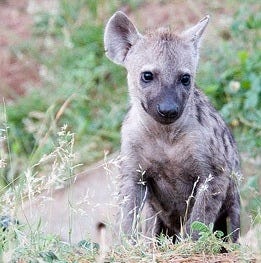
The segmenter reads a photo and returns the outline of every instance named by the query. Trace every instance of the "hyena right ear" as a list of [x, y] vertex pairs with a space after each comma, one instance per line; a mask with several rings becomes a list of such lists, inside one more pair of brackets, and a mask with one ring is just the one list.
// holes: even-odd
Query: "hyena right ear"
[[122, 11], [118, 11], [111, 17], [106, 26], [104, 36], [104, 42], [105, 50], [107, 57], [117, 64], [123, 65], [127, 54], [129, 50], [136, 42], [141, 36], [135, 27], [126, 15]]
[[197, 50], [199, 48], [202, 36], [208, 24], [209, 20], [209, 14], [202, 19], [195, 25], [188, 29], [183, 32], [182, 32], [181, 36], [185, 39], [192, 42]]

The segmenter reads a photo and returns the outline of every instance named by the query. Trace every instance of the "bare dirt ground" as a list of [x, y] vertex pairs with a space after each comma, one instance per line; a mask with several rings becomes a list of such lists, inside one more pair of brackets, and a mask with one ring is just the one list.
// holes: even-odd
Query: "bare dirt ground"
[[1, 0], [0, 3], [0, 65], [1, 63], [0, 72], [0, 100], [3, 97], [10, 99], [14, 99], [18, 96], [23, 95], [28, 87], [32, 85], [35, 87], [39, 86], [39, 78], [38, 73], [39, 65], [31, 59], [15, 52], [13, 47], [22, 43], [30, 39], [32, 34], [32, 30], [33, 20], [32, 16], [28, 14], [27, 9], [28, 1], [24, 0], [14, 1], [16, 0], [7, 0], [5, 1]]

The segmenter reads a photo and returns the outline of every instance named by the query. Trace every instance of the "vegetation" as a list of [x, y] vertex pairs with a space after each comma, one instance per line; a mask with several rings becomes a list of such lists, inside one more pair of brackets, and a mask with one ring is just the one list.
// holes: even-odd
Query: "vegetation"
[[[228, 258], [234, 262], [245, 260], [245, 262], [252, 262], [253, 258], [251, 254], [239, 249], [239, 245], [226, 243], [222, 239], [223, 233], [219, 231], [213, 232], [213, 226], [207, 226], [200, 222], [194, 222], [192, 229], [200, 231], [200, 237], [198, 241], [194, 242], [189, 238], [181, 240], [178, 244], [173, 244], [172, 239], [166, 236], [161, 235], [158, 239], [148, 240], [140, 239], [137, 244], [133, 245], [126, 240], [124, 244], [112, 247], [109, 253], [97, 244], [84, 240], [75, 245], [62, 242], [57, 237], [50, 235], [43, 235], [39, 231], [33, 232], [31, 238], [25, 239], [21, 230], [16, 227], [11, 226], [9, 231], [13, 233], [13, 235], [7, 232], [2, 232], [2, 253], [4, 262], [13, 259], [11, 262], [90, 262], [181, 262], [200, 262], [204, 261], [211, 262], [226, 262]], [[219, 254], [222, 251], [231, 254]]]
[[[0, 106], [0, 174], [1, 214], [10, 214], [19, 203], [19, 198], [24, 197], [29, 198], [43, 190], [51, 184], [58, 185], [70, 181], [76, 169], [80, 169], [79, 163], [89, 164], [103, 157], [104, 151], [113, 152], [119, 148], [120, 140], [120, 127], [128, 106], [127, 98], [126, 79], [124, 69], [114, 65], [105, 57], [103, 47], [103, 30], [106, 19], [118, 8], [125, 5], [134, 12], [137, 6], [146, 5], [145, 1], [132, 0], [110, 1], [96, 1], [86, 0], [76, 1], [60, 0], [60, 9], [59, 14], [39, 13], [35, 16], [34, 36], [31, 42], [12, 47], [13, 53], [35, 58], [41, 66], [40, 72], [42, 80], [41, 88], [37, 87], [15, 102], [3, 102]], [[260, 37], [261, 13], [256, 2], [251, 0], [251, 5], [242, 1], [233, 0], [238, 8], [235, 13], [228, 29], [219, 32], [219, 37], [210, 45], [205, 45], [202, 51], [202, 59], [198, 75], [198, 84], [207, 94], [233, 130], [241, 150], [251, 156], [260, 155], [261, 139], [261, 81], [260, 77], [261, 67]], [[0, 226], [0, 256], [13, 262], [92, 262], [97, 259], [99, 248], [94, 244], [88, 241], [73, 245], [61, 242], [58, 237], [42, 234], [41, 223], [26, 236], [24, 231], [29, 226], [22, 226], [10, 220], [8, 231]], [[221, 233], [213, 233], [212, 226], [206, 226], [196, 221], [193, 227], [201, 231], [201, 238], [195, 243], [188, 239], [173, 245], [168, 237], [162, 237], [154, 244], [152, 249], [142, 243], [135, 246], [115, 247], [107, 257], [108, 262], [121, 262], [128, 257], [130, 262], [153, 262], [172, 262], [176, 262], [194, 254], [194, 262], [200, 262], [200, 254], [209, 255], [217, 254], [224, 247], [229, 251], [236, 251], [233, 255], [237, 260], [241, 257], [248, 261], [247, 254], [240, 255], [242, 249], [224, 243]], [[253, 223], [260, 224], [261, 210], [260, 212], [261, 198], [259, 191], [261, 174], [253, 168], [242, 189], [243, 209], [252, 219]], [[49, 177], [44, 178], [39, 175], [41, 171], [48, 171]]]

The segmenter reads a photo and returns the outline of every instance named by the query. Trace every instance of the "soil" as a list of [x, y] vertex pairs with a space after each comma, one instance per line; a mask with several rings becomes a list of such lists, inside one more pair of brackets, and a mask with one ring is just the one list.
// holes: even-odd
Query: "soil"
[[36, 87], [39, 86], [39, 77], [38, 72], [39, 66], [31, 57], [26, 57], [18, 51], [16, 53], [15, 48], [30, 39], [32, 35], [33, 18], [27, 11], [28, 1], [24, 0], [14, 1], [16, 0], [5, 0], [7, 1], [0, 0], [0, 61], [1, 65], [0, 70], [0, 100], [3, 96], [7, 99], [13, 99], [25, 93], [28, 88], [32, 86]]

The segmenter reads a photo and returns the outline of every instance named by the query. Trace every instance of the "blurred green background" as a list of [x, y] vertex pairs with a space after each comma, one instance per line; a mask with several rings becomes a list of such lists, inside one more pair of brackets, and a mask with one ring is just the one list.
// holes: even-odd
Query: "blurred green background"
[[[242, 188], [243, 207], [246, 212], [246, 219], [251, 215], [251, 220], [260, 220], [260, 209], [261, 201], [260, 192], [261, 112], [261, 82], [260, 78], [261, 64], [260, 39], [261, 19], [260, 4], [256, 1], [242, 1], [238, 0], [224, 1], [162, 1], [128, 0], [110, 1], [80, 0], [76, 1], [56, 0], [56, 5], [37, 9], [33, 6], [18, 6], [25, 14], [29, 9], [32, 20], [29, 36], [8, 46], [10, 57], [16, 61], [33, 61], [33, 70], [37, 69], [37, 81], [30, 83], [17, 92], [1, 81], [0, 86], [1, 97], [0, 106], [0, 165], [0, 186], [4, 189], [17, 178], [21, 177], [26, 169], [36, 163], [46, 154], [52, 152], [59, 142], [58, 132], [62, 126], [67, 125], [69, 130], [75, 134], [74, 150], [76, 155], [76, 163], [82, 163], [81, 169], [94, 162], [103, 158], [106, 151], [110, 153], [118, 151], [120, 144], [120, 127], [128, 106], [128, 97], [126, 83], [126, 73], [124, 69], [111, 63], [104, 55], [103, 40], [104, 25], [115, 10], [123, 10], [135, 21], [141, 32], [147, 29], [165, 25], [180, 29], [197, 22], [207, 13], [211, 15], [211, 21], [202, 45], [197, 81], [200, 88], [204, 91], [232, 129], [237, 140], [242, 157], [245, 176]], [[2, 8], [9, 1], [1, 1]], [[20, 5], [14, 3], [10, 6]]]

